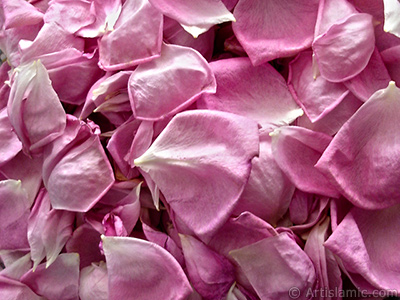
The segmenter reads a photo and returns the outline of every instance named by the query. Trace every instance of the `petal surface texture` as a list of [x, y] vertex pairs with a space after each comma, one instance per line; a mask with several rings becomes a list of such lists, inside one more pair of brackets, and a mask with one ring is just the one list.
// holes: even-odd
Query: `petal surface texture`
[[242, 192], [250, 174], [251, 164], [251, 159], [258, 154], [259, 142], [257, 126], [256, 122], [241, 116], [223, 112], [198, 110], [180, 113], [173, 119], [145, 153], [134, 161], [135, 165], [149, 174], [165, 197], [172, 209], [187, 226], [199, 235], [210, 233], [222, 225], [227, 219]]
[[326, 174], [343, 195], [355, 205], [368, 209], [381, 209], [400, 202], [400, 188], [398, 184], [400, 177], [399, 154], [397, 150], [400, 146], [399, 134], [397, 128], [400, 106], [400, 89], [396, 87], [394, 82], [390, 82], [387, 88], [376, 92], [371, 97], [343, 126], [339, 131], [323, 154], [316, 167]]
[[198, 108], [205, 108], [213, 110], [218, 110], [230, 112], [250, 118], [258, 122], [262, 127], [266, 129], [277, 126], [288, 125], [298, 117], [303, 114], [302, 110], [298, 107], [290, 94], [284, 78], [269, 64], [263, 64], [254, 68], [248, 58], [232, 58], [211, 62], [210, 66], [217, 80], [217, 92], [214, 94], [206, 94], [197, 102]]
[[215, 93], [216, 87], [215, 79], [211, 70], [206, 60], [196, 51], [190, 48], [180, 46], [163, 44], [160, 57], [150, 62], [140, 65], [132, 74], [129, 80], [128, 86], [132, 109], [137, 119], [146, 120], [156, 120], [180, 111], [188, 106], [196, 100], [201, 94], [208, 93]]
[[173, 300], [183, 300], [187, 298], [192, 290], [185, 274], [179, 264], [171, 254], [164, 249], [157, 245], [144, 240], [126, 237], [103, 237], [103, 247], [106, 257], [109, 286], [109, 300], [129, 299], [148, 300], [158, 299]]
[[277, 58], [291, 56], [311, 46], [313, 38], [315, 24], [317, 17], [318, 1], [314, 0], [309, 1], [291, 0], [278, 1], [270, 0], [261, 1], [245, 0], [240, 0], [234, 10], [234, 14], [236, 21], [232, 26], [236, 36], [250, 58], [253, 64], [257, 65]]

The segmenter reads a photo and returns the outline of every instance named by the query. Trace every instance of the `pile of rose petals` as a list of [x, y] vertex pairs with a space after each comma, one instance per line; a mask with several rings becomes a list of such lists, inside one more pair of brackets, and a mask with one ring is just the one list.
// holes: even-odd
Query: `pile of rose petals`
[[226, 300], [343, 299], [349, 289], [378, 300], [400, 293], [400, 92], [400, 2], [395, 0], [0, 0], [0, 45], [2, 62], [0, 74], [0, 299], [13, 300], [143, 300]]

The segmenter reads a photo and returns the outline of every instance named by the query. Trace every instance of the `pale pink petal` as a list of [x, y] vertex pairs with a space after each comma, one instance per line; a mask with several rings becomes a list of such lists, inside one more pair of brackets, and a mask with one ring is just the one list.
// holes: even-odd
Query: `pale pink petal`
[[27, 230], [30, 204], [26, 192], [21, 185], [21, 181], [11, 180], [0, 181], [0, 215], [1, 221], [0, 225], [2, 234], [0, 236], [0, 249], [9, 250], [29, 248], [27, 237]]
[[241, 44], [249, 56], [253, 65], [258, 65], [271, 60], [281, 57], [293, 56], [303, 50], [310, 47], [313, 39], [314, 28], [317, 17], [318, 1], [314, 0], [308, 1], [281, 1], [267, 0], [263, 1], [239, 0], [234, 10], [234, 14], [236, 21], [232, 26], [235, 34]]
[[350, 3], [352, 1], [342, 0], [321, 0], [319, 4], [318, 12], [318, 16], [315, 28], [314, 36], [316, 37], [327, 32], [331, 26], [337, 23], [341, 22], [353, 14], [357, 12], [356, 8]]
[[209, 30], [205, 33], [195, 38], [182, 28], [179, 23], [172, 19], [164, 16], [163, 39], [167, 44], [174, 44], [189, 47], [198, 51], [208, 61], [212, 58], [214, 47], [215, 34], [215, 30]]
[[80, 277], [79, 294], [80, 300], [108, 300], [108, 277], [106, 264], [103, 261], [98, 264], [93, 264], [81, 270]]
[[19, 72], [17, 73], [11, 88], [8, 104], [8, 113], [10, 121], [15, 131], [22, 143], [25, 152], [34, 154], [40, 152], [43, 147], [55, 139], [63, 133], [66, 122], [66, 115], [57, 95], [52, 86], [46, 69], [40, 61], [34, 61], [33, 63], [20, 68]]
[[321, 119], [336, 107], [346, 96], [349, 92], [344, 84], [329, 82], [321, 76], [315, 78], [313, 73], [312, 52], [310, 51], [304, 51], [298, 55], [296, 59], [291, 62], [289, 66], [289, 72], [288, 85], [295, 99], [303, 109], [306, 114], [311, 121], [315, 122]]
[[313, 122], [305, 114], [296, 120], [296, 125], [302, 127], [307, 128], [311, 130], [321, 132], [326, 134], [332, 136], [338, 132], [338, 131], [345, 123], [359, 108], [363, 104], [364, 103], [352, 94], [352, 93], [348, 93], [346, 97], [331, 111], [317, 121]]
[[29, 287], [22, 283], [18, 281], [11, 279], [8, 278], [4, 276], [0, 276], [0, 298], [6, 300], [45, 300], [45, 299], [39, 296], [32, 291]]
[[282, 170], [297, 188], [305, 192], [318, 194], [331, 197], [339, 197], [339, 193], [322, 173], [317, 169], [314, 166], [324, 151], [331, 141], [331, 137], [322, 133], [316, 132], [295, 126], [286, 126], [275, 130], [273, 134], [272, 145], [272, 152], [277, 163]]
[[264, 129], [289, 124], [303, 113], [301, 109], [297, 106], [289, 92], [288, 88], [284, 79], [270, 64], [263, 64], [254, 68], [248, 58], [233, 58], [231, 59], [225, 59], [212, 62], [210, 66], [215, 76], [217, 83], [217, 90], [215, 94], [204, 94], [197, 104], [199, 108], [204, 108], [225, 111], [245, 116], [257, 121]]
[[21, 63], [27, 63], [33, 60], [42, 55], [60, 51], [69, 48], [75, 48], [78, 50], [83, 51], [84, 47], [84, 40], [80, 38], [74, 36], [66, 31], [55, 23], [45, 23], [40, 30], [36, 38], [32, 41], [24, 40], [20, 40], [19, 45], [21, 49]]
[[96, 17], [92, 14], [90, 9], [91, 5], [90, 1], [82, 0], [54, 0], [50, 2], [50, 6], [46, 11], [44, 18], [45, 23], [49, 23], [53, 22], [56, 23], [69, 33], [73, 34], [77, 32], [81, 28], [91, 24], [95, 21]]
[[115, 29], [106, 33], [99, 41], [99, 45], [100, 57], [99, 66], [107, 71], [123, 69], [129, 67], [154, 59], [160, 55], [162, 39], [162, 14], [157, 10], [146, 0], [140, 0], [138, 1], [125, 1], [118, 19], [115, 25]]
[[100, 233], [96, 230], [90, 225], [85, 223], [77, 228], [74, 232], [72, 236], [66, 244], [66, 248], [67, 252], [72, 253], [78, 253], [80, 258], [80, 268], [83, 268], [89, 266], [94, 262], [98, 262], [105, 259], [104, 258], [99, 249], [100, 237]]
[[374, 50], [375, 46], [374, 28], [372, 22], [372, 16], [362, 13], [357, 13], [351, 15], [347, 18], [333, 25], [324, 33], [318, 36], [314, 41], [312, 46], [318, 65], [321, 76], [330, 81], [335, 82], [340, 82], [345, 81], [359, 74], [367, 65]]
[[99, 136], [93, 133], [89, 125], [69, 115], [67, 116], [67, 125], [64, 134], [47, 147], [44, 154], [45, 158], [43, 169], [43, 178], [45, 186], [48, 191], [53, 208], [84, 212], [88, 210], [99, 201], [100, 198], [107, 192], [114, 182], [114, 178], [113, 171], [100, 142]]
[[121, 0], [93, 0], [91, 3], [91, 12], [95, 18], [95, 22], [84, 27], [80, 29], [77, 33], [77, 35], [87, 38], [93, 38], [98, 37], [109, 31], [114, 30], [115, 23], [116, 23], [121, 12], [122, 5]]
[[288, 208], [295, 188], [278, 166], [272, 154], [271, 143], [271, 138], [266, 131], [260, 134], [260, 152], [258, 157], [253, 158], [252, 163], [252, 168], [248, 182], [240, 198], [238, 203], [233, 212], [234, 215], [239, 215], [241, 212], [248, 211], [274, 225], [284, 215]]
[[235, 281], [234, 268], [227, 258], [213, 251], [199, 240], [189, 235], [180, 235], [183, 253], [185, 258], [186, 267], [190, 281], [197, 292], [206, 299], [221, 299], [226, 295], [234, 281]]
[[399, 159], [397, 150], [399, 143], [397, 130], [398, 116], [397, 112], [400, 108], [400, 90], [396, 87], [394, 82], [390, 82], [387, 88], [376, 92], [371, 97], [345, 124], [339, 131], [323, 154], [316, 167], [329, 177], [339, 191], [350, 201], [357, 206], [369, 209], [381, 209], [399, 203], [400, 195], [399, 185], [400, 171], [398, 165]]
[[24, 0], [3, 0], [2, 2], [4, 17], [5, 18], [4, 23], [4, 29], [9, 29], [11, 28], [37, 24], [43, 20], [43, 14], [28, 2]]
[[21, 282], [27, 285], [36, 293], [48, 299], [67, 300], [78, 300], [79, 272], [79, 255], [75, 253], [67, 253], [65, 254], [60, 254], [53, 264], [47, 268], [44, 264], [39, 265], [35, 271], [31, 270], [21, 277]]
[[377, 90], [385, 88], [388, 84], [391, 79], [382, 59], [382, 58], [377, 49], [375, 49], [368, 64], [362, 72], [356, 76], [349, 80], [344, 82], [344, 85], [356, 96], [364, 102], [368, 100]]
[[399, 246], [399, 239], [392, 238], [400, 229], [400, 222], [399, 218], [400, 206], [396, 205], [386, 209], [375, 211], [369, 211], [358, 208], [354, 208], [350, 211], [325, 243], [324, 245], [336, 255], [342, 262], [344, 270], [356, 286], [371, 293], [375, 290], [395, 291], [399, 292], [400, 288], [399, 274], [400, 262], [396, 253]]
[[214, 25], [219, 24], [224, 22], [235, 21], [235, 19], [220, 0], [176, 0], [172, 2], [167, 0], [149, 0], [152, 5], [153, 5], [165, 15], [179, 22], [185, 30], [196, 38], [201, 34], [209, 30]]
[[[81, 119], [87, 118], [92, 112], [96, 112], [98, 107], [106, 104], [108, 102], [113, 100], [111, 99], [118, 97], [126, 102], [129, 107], [130, 112], [130, 105], [129, 101], [127, 88], [128, 80], [132, 72], [133, 71], [121, 71], [111, 75], [108, 73], [103, 77], [93, 84], [87, 95], [85, 103], [80, 116]], [[120, 102], [118, 106], [114, 111], [119, 111], [124, 102], [118, 101]]]
[[134, 161], [135, 165], [139, 167], [151, 177], [164, 195], [171, 208], [187, 226], [199, 236], [211, 234], [227, 220], [242, 192], [250, 174], [251, 160], [258, 152], [259, 145], [257, 124], [252, 120], [239, 116], [223, 112], [198, 110], [184, 112], [176, 115], [145, 153]]
[[385, 32], [389, 32], [395, 35], [400, 38], [400, 4], [398, 1], [394, 0], [383, 0], [384, 6], [384, 17], [385, 15], [384, 24], [384, 30]]
[[109, 286], [109, 300], [116, 300], [133, 298], [146, 300], [163, 299], [185, 300], [192, 290], [188, 281], [181, 267], [175, 259], [166, 250], [155, 244], [140, 239], [125, 237], [103, 237], [103, 246], [106, 257]]
[[198, 52], [190, 48], [180, 46], [163, 44], [160, 57], [139, 66], [134, 70], [129, 80], [128, 88], [132, 109], [136, 118], [144, 120], [155, 121], [174, 114], [182, 110], [191, 104], [202, 94], [214, 93], [216, 89], [215, 79], [207, 62]]
[[231, 251], [230, 255], [236, 260], [243, 270], [260, 298], [263, 299], [277, 300], [292, 299], [289, 294], [290, 289], [297, 288], [300, 296], [296, 299], [308, 299], [306, 295], [309, 289], [313, 288], [316, 277], [313, 263], [303, 250], [286, 234], [283, 233], [274, 237], [270, 237], [240, 249]]
[[13, 130], [7, 114], [7, 109], [3, 108], [0, 112], [0, 165], [2, 165], [17, 155], [20, 150], [22, 150], [22, 145], [16, 134], [15, 134]]

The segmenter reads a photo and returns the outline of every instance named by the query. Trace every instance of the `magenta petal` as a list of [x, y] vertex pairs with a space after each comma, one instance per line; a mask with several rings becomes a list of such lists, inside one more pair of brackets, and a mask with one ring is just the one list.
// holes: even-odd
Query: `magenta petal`
[[30, 204], [25, 190], [22, 188], [21, 181], [11, 180], [0, 181], [0, 215], [1, 221], [0, 225], [2, 234], [0, 234], [0, 249], [5, 250], [11, 250], [25, 248], [30, 248], [27, 239], [27, 230]]
[[331, 26], [326, 32], [315, 39], [312, 46], [314, 51], [321, 75], [326, 79], [333, 82], [340, 82], [345, 81], [359, 74], [367, 65], [374, 50], [375, 46], [374, 28], [372, 22], [372, 16], [368, 14], [358, 13], [351, 15], [344, 20]]
[[275, 300], [291, 299], [289, 292], [296, 288], [299, 292], [300, 299], [307, 299], [306, 295], [309, 289], [313, 288], [315, 277], [314, 267], [310, 259], [298, 245], [287, 235], [287, 234], [283, 233], [278, 236], [267, 238], [255, 243], [237, 250], [231, 251], [230, 254], [242, 268], [260, 298], [265, 299]]
[[385, 50], [380, 53], [383, 60], [391, 77], [396, 83], [400, 84], [400, 45], [399, 45], [392, 47]]
[[[399, 154], [396, 150], [399, 146], [397, 129], [398, 117], [397, 113], [400, 108], [400, 89], [395, 86], [394, 82], [391, 82], [386, 89], [380, 90], [373, 94], [369, 100], [349, 119], [336, 135], [318, 162], [316, 167], [329, 177], [341, 193], [356, 206], [368, 209], [381, 209], [400, 202], [400, 189], [398, 183], [400, 179]], [[360, 177], [363, 180], [355, 180]]]
[[80, 300], [108, 300], [108, 277], [106, 264], [103, 261], [98, 264], [93, 264], [81, 270], [80, 277], [79, 294]]
[[282, 1], [266, 0], [262, 1], [240, 0], [234, 10], [234, 15], [237, 21], [232, 26], [235, 34], [241, 44], [249, 56], [253, 64], [257, 65], [281, 57], [292, 56], [305, 49], [310, 47], [313, 39], [314, 28], [317, 17], [318, 1], [314, 0], [310, 1]]
[[349, 276], [355, 285], [361, 289], [371, 291], [376, 290], [395, 291], [399, 292], [400, 288], [399, 274], [400, 262], [396, 254], [398, 247], [400, 247], [399, 239], [392, 238], [400, 229], [400, 221], [399, 217], [400, 209], [400, 204], [386, 209], [375, 211], [368, 211], [358, 208], [354, 208], [350, 211], [325, 243], [324, 245], [336, 255], [340, 258], [345, 271]]
[[79, 272], [79, 255], [75, 253], [60, 254], [58, 257], [50, 267], [46, 268], [44, 264], [39, 265], [35, 271], [32, 270], [28, 272], [21, 278], [21, 282], [27, 285], [36, 293], [48, 299], [67, 300], [78, 300]]
[[129, 67], [151, 60], [160, 55], [162, 39], [162, 15], [146, 0], [139, 0], [137, 1], [125, 1], [120, 15], [115, 25], [115, 29], [105, 34], [99, 42], [100, 59], [99, 66], [107, 71], [123, 69]]
[[331, 137], [321, 133], [316, 132], [295, 126], [286, 126], [278, 129], [273, 133], [272, 146], [273, 155], [277, 163], [282, 170], [298, 189], [309, 193], [313, 193], [336, 198], [340, 196], [338, 192], [331, 184], [325, 176], [318, 170], [314, 166], [324, 151], [331, 141]]
[[275, 126], [288, 125], [303, 113], [301, 109], [297, 106], [289, 92], [288, 88], [284, 79], [269, 63], [254, 67], [248, 58], [232, 58], [211, 62], [210, 66], [216, 78], [217, 84], [217, 90], [215, 94], [204, 94], [197, 104], [199, 108], [205, 108], [213, 110], [220, 110], [242, 115], [257, 121], [265, 130]]
[[17, 155], [20, 150], [22, 150], [22, 145], [20, 141], [17, 136], [12, 129], [12, 127], [7, 114], [7, 109], [3, 108], [5, 109], [0, 110], [0, 165], [2, 165]]
[[175, 259], [166, 250], [155, 244], [140, 239], [125, 237], [103, 237], [103, 246], [106, 257], [109, 285], [109, 300], [116, 300], [133, 298], [146, 300], [165, 299], [184, 300], [188, 297], [192, 290], [188, 281], [181, 267]]
[[66, 129], [63, 135], [61, 136], [45, 149], [45, 159], [43, 167], [43, 179], [45, 186], [48, 191], [53, 208], [74, 211], [84, 212], [90, 209], [108, 190], [114, 182], [114, 178], [113, 171], [100, 142], [99, 136], [91, 132], [92, 130], [88, 125], [74, 117], [68, 115]]
[[2, 2], [4, 17], [4, 29], [7, 29], [40, 23], [43, 19], [43, 14], [38, 10], [31, 4], [26, 1], [22, 0], [3, 0]]
[[382, 58], [377, 49], [375, 49], [368, 64], [362, 72], [356, 76], [349, 80], [344, 82], [347, 88], [355, 95], [364, 102], [368, 100], [372, 95], [372, 94], [378, 90], [386, 87], [391, 79], [387, 70], [383, 62]]
[[187, 270], [190, 281], [197, 292], [206, 299], [221, 299], [226, 295], [234, 281], [235, 281], [234, 268], [227, 258], [213, 251], [200, 241], [189, 235], [180, 235], [181, 242]]
[[235, 19], [220, 0], [176, 0], [172, 2], [167, 0], [149, 0], [151, 4], [159, 10], [165, 15], [179, 22], [185, 30], [196, 38], [201, 34], [209, 30], [213, 25], [231, 21], [235, 21]]
[[33, 292], [29, 287], [22, 283], [18, 281], [11, 279], [8, 278], [4, 276], [0, 276], [0, 299], [11, 300], [44, 300], [44, 299]]
[[241, 212], [248, 211], [274, 225], [284, 215], [288, 208], [295, 188], [276, 163], [272, 153], [271, 142], [271, 138], [266, 131], [260, 134], [260, 152], [258, 157], [253, 158], [252, 163], [252, 168], [248, 182], [233, 213], [235, 215], [239, 215]]
[[289, 74], [288, 83], [295, 99], [301, 106], [306, 114], [312, 122], [315, 122], [322, 118], [336, 107], [345, 97], [349, 92], [346, 87], [341, 83], [333, 83], [326, 80], [321, 76], [314, 78], [313, 72], [312, 53], [308, 51], [304, 51], [298, 55], [296, 59], [291, 62], [289, 66]]
[[100, 233], [96, 230], [89, 224], [85, 223], [77, 228], [73, 233], [72, 237], [70, 238], [66, 244], [66, 250], [70, 253], [74, 252], [79, 254], [80, 260], [80, 268], [83, 268], [89, 266], [94, 262], [98, 262], [104, 260], [104, 256], [100, 252], [99, 248], [100, 238]]
[[12, 85], [8, 105], [8, 112], [10, 121], [23, 145], [25, 151], [29, 153], [40, 152], [41, 148], [61, 135], [64, 130], [66, 122], [66, 115], [57, 95], [52, 86], [46, 69], [40, 61], [36, 61], [21, 68]]
[[197, 99], [201, 94], [214, 93], [216, 89], [215, 79], [207, 62], [198, 52], [190, 48], [180, 46], [163, 44], [160, 57], [139, 66], [133, 72], [129, 80], [128, 86], [132, 109], [136, 118], [144, 120], [155, 121], [176, 113], [187, 107]]
[[195, 110], [177, 114], [145, 153], [134, 161], [135, 165], [150, 175], [165, 197], [172, 209], [186, 225], [198, 235], [210, 234], [223, 224], [228, 218], [240, 196], [249, 177], [251, 165], [250, 161], [258, 152], [259, 142], [257, 124], [252, 120], [236, 115], [224, 112]]

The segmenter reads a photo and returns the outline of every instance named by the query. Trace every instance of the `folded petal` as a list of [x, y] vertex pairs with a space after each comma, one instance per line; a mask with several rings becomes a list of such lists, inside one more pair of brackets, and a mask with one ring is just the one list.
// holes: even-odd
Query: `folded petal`
[[297, 106], [289, 92], [288, 88], [284, 79], [269, 63], [254, 67], [248, 58], [232, 58], [211, 62], [210, 66], [215, 76], [217, 84], [217, 90], [215, 94], [204, 94], [197, 104], [199, 108], [204, 108], [225, 111], [245, 116], [256, 121], [265, 129], [272, 127], [284, 125], [288, 125], [303, 113], [301, 109]]
[[172, 2], [165, 0], [150, 0], [150, 3], [165, 15], [179, 22], [184, 29], [196, 38], [201, 34], [209, 30], [214, 25], [219, 24], [224, 22], [235, 21], [235, 19], [220, 0], [203, 0], [199, 1], [195, 0], [176, 0]]
[[154, 59], [160, 55], [162, 39], [162, 14], [157, 10], [146, 0], [140, 0], [138, 1], [125, 1], [118, 19], [115, 24], [115, 29], [105, 33], [99, 42], [99, 47], [100, 55], [99, 66], [107, 71], [123, 69], [129, 67]]
[[51, 84], [47, 70], [40, 61], [36, 61], [31, 64], [23, 66], [17, 74], [11, 88], [8, 104], [8, 113], [10, 121], [15, 131], [22, 143], [24, 150], [28, 153], [40, 153], [42, 148], [62, 134], [64, 130], [66, 122], [66, 115], [57, 95]]
[[[400, 170], [398, 166], [399, 155], [396, 150], [399, 146], [397, 129], [398, 117], [397, 112], [400, 108], [400, 89], [396, 87], [394, 82], [390, 82], [387, 88], [376, 92], [371, 97], [345, 124], [339, 131], [321, 157], [316, 167], [324, 173], [344, 196], [355, 205], [361, 207], [369, 209], [381, 209], [399, 203], [400, 191], [398, 183], [400, 179]], [[363, 178], [357, 181], [356, 178]]]
[[313, 72], [313, 68], [312, 53], [309, 51], [304, 51], [298, 55], [296, 59], [291, 62], [289, 66], [289, 73], [288, 84], [295, 99], [301, 106], [308, 117], [313, 122], [315, 122], [322, 118], [336, 107], [346, 96], [349, 92], [344, 84], [329, 82], [321, 76], [315, 78]]
[[7, 109], [3, 108], [0, 112], [0, 166], [10, 160], [17, 155], [20, 150], [22, 150], [22, 144], [13, 130], [7, 114]]
[[189, 279], [195, 289], [200, 295], [206, 299], [222, 299], [228, 292], [233, 282], [235, 281], [234, 268], [227, 258], [213, 251], [199, 240], [189, 235], [180, 235], [182, 247]]
[[375, 47], [375, 43], [374, 30], [372, 22], [372, 15], [361, 13], [356, 13], [351, 15], [347, 18], [333, 25], [324, 33], [318, 36], [314, 41], [312, 46], [318, 65], [321, 76], [329, 81], [336, 82], [340, 82], [348, 80], [357, 75], [367, 66]]
[[98, 202], [101, 197], [107, 192], [114, 182], [114, 178], [113, 171], [100, 142], [99, 136], [93, 133], [89, 125], [69, 115], [68, 114], [66, 130], [62, 136], [61, 136], [45, 149], [43, 171], [43, 178], [45, 186], [49, 194], [52, 206], [56, 209], [85, 212]]
[[21, 281], [23, 283], [30, 287], [35, 293], [48, 299], [69, 300], [78, 300], [79, 274], [79, 255], [75, 253], [67, 253], [59, 255], [52, 265], [46, 268], [45, 264], [39, 265], [35, 271], [31, 270], [22, 276]]
[[134, 161], [135, 165], [139, 167], [151, 177], [164, 195], [172, 209], [186, 225], [198, 235], [210, 234], [223, 224], [228, 218], [240, 196], [249, 177], [251, 165], [250, 161], [258, 152], [259, 145], [257, 124], [250, 119], [224, 112], [196, 110], [181, 113], [175, 116], [146, 152]]
[[339, 197], [339, 193], [322, 173], [314, 167], [315, 164], [331, 141], [331, 137], [321, 133], [316, 132], [295, 126], [286, 126], [275, 130], [272, 136], [272, 152], [277, 163], [282, 170], [298, 189], [310, 193], [314, 193], [330, 197]]
[[106, 264], [103, 261], [98, 264], [93, 264], [82, 269], [80, 275], [79, 296], [81, 300], [108, 300], [108, 277]]
[[313, 39], [314, 28], [317, 17], [318, 5], [318, 1], [314, 0], [305, 2], [303, 1], [275, 1], [271, 0], [261, 1], [239, 0], [234, 10], [234, 15], [237, 21], [232, 25], [234, 32], [240, 43], [243, 47], [254, 65], [258, 65], [271, 60], [282, 57], [292, 56], [305, 49], [310, 47]]
[[155, 244], [140, 239], [125, 237], [103, 237], [103, 246], [106, 258], [109, 284], [109, 299], [114, 300], [134, 298], [139, 299], [150, 299], [183, 300], [187, 298], [192, 290], [188, 281], [181, 267], [175, 259], [166, 250]]
[[2, 234], [0, 236], [0, 249], [9, 250], [29, 248], [27, 237], [27, 229], [30, 205], [26, 191], [22, 188], [21, 181], [11, 180], [0, 181], [0, 215], [1, 221], [0, 226]]
[[358, 208], [354, 208], [350, 211], [328, 239], [324, 245], [338, 257], [339, 257], [345, 270], [356, 287], [371, 293], [375, 290], [395, 291], [399, 294], [400, 288], [399, 274], [400, 262], [397, 255], [395, 254], [399, 246], [399, 240], [393, 238], [400, 228], [400, 221], [399, 217], [400, 205], [396, 205], [386, 209], [374, 211], [369, 211]]
[[230, 255], [234, 258], [244, 271], [252, 285], [261, 299], [281, 300], [286, 299], [292, 299], [290, 291], [294, 288], [299, 292], [299, 299], [308, 299], [306, 295], [309, 290], [313, 288], [316, 277], [313, 264], [310, 259], [302, 249], [286, 234], [283, 233], [277, 236], [267, 238], [245, 247], [230, 252]]
[[214, 93], [216, 88], [215, 79], [207, 62], [198, 52], [190, 48], [180, 46], [163, 44], [161, 52], [161, 56], [148, 63], [142, 64], [135, 69], [129, 79], [128, 87], [132, 109], [136, 118], [144, 120], [149, 120], [154, 121], [174, 114], [184, 109], [194, 102], [200, 95], [205, 94]]
[[271, 138], [266, 131], [260, 134], [260, 152], [258, 157], [253, 158], [252, 163], [252, 167], [248, 183], [245, 188], [233, 213], [235, 215], [239, 215], [241, 212], [248, 211], [274, 225], [285, 213], [289, 206], [295, 187], [281, 170], [275, 161], [272, 153], [271, 142]]
[[385, 15], [384, 24], [384, 30], [385, 32], [389, 32], [395, 35], [400, 38], [400, 4], [398, 1], [392, 0], [383, 0], [384, 6], [384, 17]]

